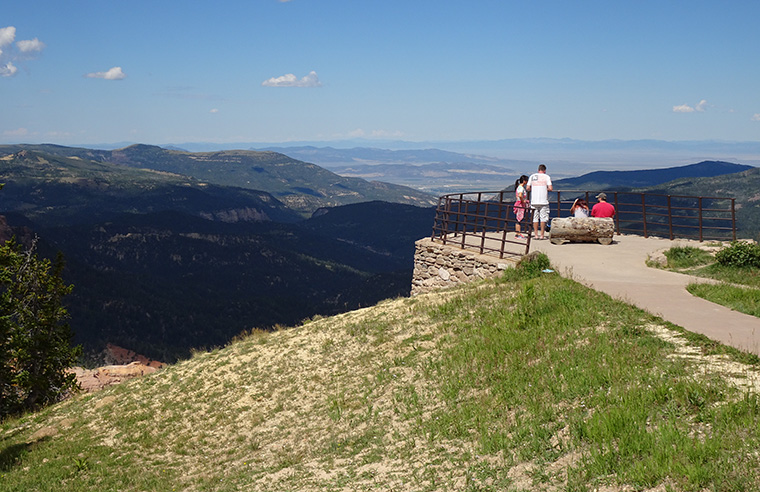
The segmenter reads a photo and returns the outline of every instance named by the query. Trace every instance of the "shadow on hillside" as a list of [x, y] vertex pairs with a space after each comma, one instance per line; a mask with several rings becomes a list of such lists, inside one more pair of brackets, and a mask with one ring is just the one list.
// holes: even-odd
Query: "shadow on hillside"
[[10, 471], [15, 466], [21, 464], [20, 458], [31, 449], [32, 445], [27, 443], [21, 443], [8, 446], [0, 451], [0, 471], [5, 472]]

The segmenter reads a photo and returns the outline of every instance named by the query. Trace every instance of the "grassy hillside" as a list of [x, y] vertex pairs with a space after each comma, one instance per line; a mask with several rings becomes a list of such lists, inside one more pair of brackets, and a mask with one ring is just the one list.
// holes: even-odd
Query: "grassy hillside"
[[375, 306], [273, 333], [253, 333], [220, 350], [199, 354], [151, 376], [56, 405], [39, 413], [0, 424], [0, 490], [79, 491], [202, 490], [206, 491], [503, 490], [760, 490], [760, 400], [757, 393], [757, 358], [745, 357], [745, 365], [731, 361], [743, 354], [718, 355], [723, 349], [698, 337], [681, 335], [678, 329], [625, 304], [553, 274], [542, 274], [535, 264], [520, 270], [508, 270], [505, 277], [440, 293], [383, 302]]

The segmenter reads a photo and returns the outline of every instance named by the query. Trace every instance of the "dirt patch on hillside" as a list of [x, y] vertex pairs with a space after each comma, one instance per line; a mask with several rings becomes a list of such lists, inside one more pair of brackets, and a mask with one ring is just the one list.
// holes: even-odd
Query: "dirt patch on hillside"
[[721, 375], [730, 383], [736, 387], [754, 393], [760, 393], [760, 371], [755, 367], [731, 360], [727, 355], [707, 355], [702, 353], [699, 347], [692, 345], [679, 333], [659, 325], [650, 325], [648, 329], [660, 338], [674, 345], [677, 350], [670, 357], [684, 359], [694, 364], [698, 372]]

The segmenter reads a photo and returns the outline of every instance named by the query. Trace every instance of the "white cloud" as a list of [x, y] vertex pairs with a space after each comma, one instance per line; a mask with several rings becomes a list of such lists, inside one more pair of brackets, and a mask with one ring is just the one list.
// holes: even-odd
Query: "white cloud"
[[707, 107], [707, 101], [703, 99], [694, 107], [685, 104], [673, 106], [672, 111], [676, 113], [684, 113], [701, 112], [705, 112]]
[[315, 71], [311, 71], [309, 74], [298, 80], [294, 74], [288, 74], [278, 77], [273, 77], [264, 81], [261, 85], [265, 87], [321, 87], [322, 85]]
[[0, 65], [0, 77], [8, 77], [12, 76], [16, 73], [18, 69], [10, 62], [6, 62], [8, 63], [4, 66]]
[[2, 132], [4, 136], [19, 137], [23, 137], [29, 135], [29, 131], [25, 128], [22, 127], [15, 130], [10, 130]]
[[126, 75], [118, 65], [104, 72], [95, 72], [86, 74], [85, 77], [90, 78], [98, 78], [108, 80], [121, 80], [127, 77]]
[[16, 28], [13, 26], [7, 26], [9, 27], [0, 28], [0, 47], [11, 44], [14, 41], [15, 37]]
[[673, 106], [673, 112], [680, 113], [690, 113], [696, 111], [692, 107], [686, 104], [682, 104], [684, 105]]
[[17, 42], [16, 44], [19, 50], [23, 53], [35, 52], [39, 52], [43, 50], [46, 45], [37, 38], [30, 40], [22, 40]]
[[213, 114], [215, 114], [219, 112], [219, 109], [215, 108], [214, 108], [209, 111], [209, 112]]
[[18, 70], [16, 63], [23, 61], [32, 59], [45, 48], [45, 44], [37, 38], [30, 40], [22, 40], [15, 43], [15, 49], [13, 43], [16, 37], [16, 28], [12, 26], [0, 28], [0, 77], [10, 77], [16, 74]]
[[754, 121], [760, 121], [760, 113], [756, 113], [752, 116], [751, 120]]

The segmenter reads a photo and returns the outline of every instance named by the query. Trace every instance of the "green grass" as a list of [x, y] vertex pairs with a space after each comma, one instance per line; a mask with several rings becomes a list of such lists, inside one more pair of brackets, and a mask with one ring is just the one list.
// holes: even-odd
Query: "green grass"
[[754, 316], [760, 317], [760, 289], [752, 288], [746, 288], [730, 285], [718, 285], [702, 283], [695, 283], [687, 285], [687, 290], [692, 294], [718, 304], [728, 307], [733, 310]]
[[[147, 377], [0, 423], [0, 491], [31, 490], [79, 491], [388, 490], [568, 490], [691, 490], [760, 491], [760, 403], [757, 392], [732, 386], [722, 371], [676, 355], [676, 347], [651, 331], [656, 328], [691, 341], [703, 351], [722, 352], [734, 360], [743, 354], [688, 334], [640, 310], [554, 274], [541, 273], [546, 259], [507, 271], [503, 277], [434, 295], [387, 301], [374, 307], [272, 333], [256, 332], [220, 350], [201, 354]], [[744, 377], [758, 371], [757, 359], [747, 357]], [[40, 438], [40, 429], [54, 430]]]
[[679, 246], [671, 248], [665, 252], [668, 267], [677, 269], [684, 268], [692, 268], [696, 266], [703, 265], [716, 261], [709, 252], [698, 248], [686, 246]]
[[736, 266], [719, 264], [707, 251], [692, 247], [674, 247], [666, 251], [667, 267], [674, 271], [719, 281], [719, 284], [695, 283], [687, 285], [687, 290], [694, 295], [743, 313], [755, 316], [760, 316], [760, 269], [750, 266]]
[[[750, 449], [742, 441], [743, 432], [717, 408], [732, 391], [718, 380], [689, 378], [689, 369], [681, 362], [663, 360], [670, 347], [643, 329], [647, 317], [598, 293], [589, 293], [576, 283], [556, 278], [539, 278], [523, 284], [511, 305], [458, 308], [455, 312], [473, 314], [451, 320], [452, 310], [440, 307], [441, 316], [457, 325], [459, 337], [433, 374], [436, 379], [455, 374], [441, 390], [446, 406], [425, 423], [426, 435], [460, 439], [474, 434], [483, 453], [509, 452], [516, 462], [531, 460], [543, 465], [552, 462], [569, 449], [585, 449], [583, 458], [566, 470], [581, 490], [597, 481], [651, 488], [670, 479], [685, 489], [697, 490], [733, 483], [739, 489], [748, 485], [755, 472], [749, 469], [738, 472], [729, 464]], [[758, 397], [750, 396], [736, 404], [743, 410], [729, 410], [746, 416], [757, 437]], [[710, 439], [697, 439], [692, 433], [696, 423], [710, 423]], [[739, 445], [735, 455], [724, 450]], [[467, 398], [474, 389], [478, 396]]]
[[753, 288], [760, 289], [760, 269], [746, 267], [742, 268], [738, 267], [722, 266], [716, 263], [714, 263], [690, 273], [694, 275], [721, 281], [727, 283], [745, 285]]

